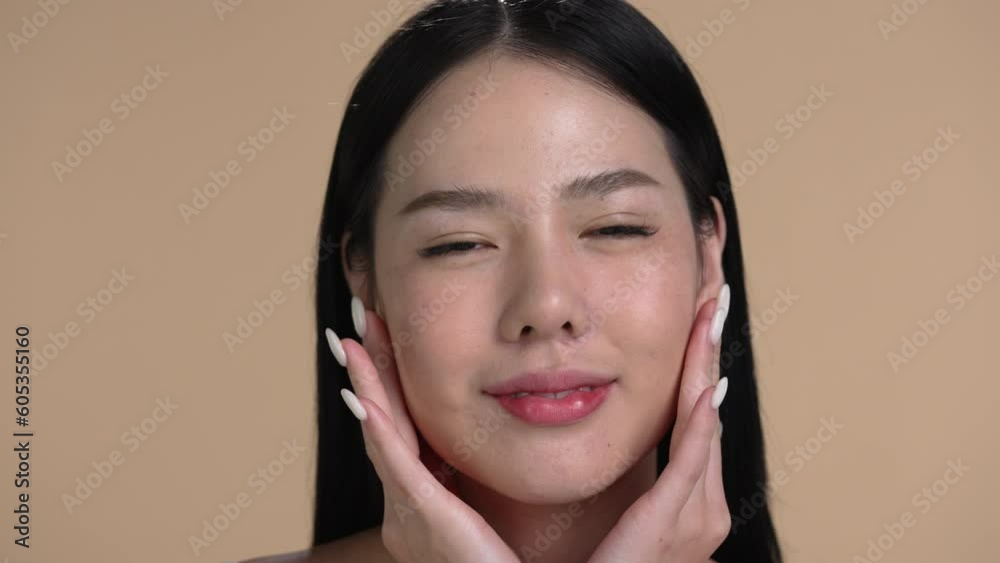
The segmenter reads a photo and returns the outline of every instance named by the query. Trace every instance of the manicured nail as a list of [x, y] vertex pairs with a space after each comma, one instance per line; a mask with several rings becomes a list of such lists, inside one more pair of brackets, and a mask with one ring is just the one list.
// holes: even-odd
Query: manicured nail
[[342, 388], [341, 394], [346, 404], [353, 414], [361, 421], [366, 420], [367, 416], [366, 410], [357, 397], [353, 392], [346, 388]]
[[325, 333], [330, 348], [334, 356], [340, 365], [346, 367], [346, 354], [339, 339], [332, 329], [326, 328]]
[[351, 311], [355, 329], [360, 338], [364, 338], [366, 327], [365, 309], [361, 300], [356, 296], [352, 296], [351, 303]]
[[728, 387], [728, 377], [723, 377], [716, 386], [715, 390], [713, 393], [711, 401], [711, 405], [713, 409], [718, 409], [725, 397]]
[[721, 339], [722, 332], [730, 304], [730, 289], [728, 284], [724, 284], [720, 290], [717, 302], [717, 307], [713, 317], [710, 329], [710, 338], [713, 345], [718, 344]]

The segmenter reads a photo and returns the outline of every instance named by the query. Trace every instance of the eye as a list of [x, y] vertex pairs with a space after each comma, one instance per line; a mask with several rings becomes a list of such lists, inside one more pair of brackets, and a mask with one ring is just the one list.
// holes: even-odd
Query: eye
[[656, 233], [659, 229], [646, 225], [613, 225], [590, 231], [593, 233], [600, 233], [605, 238], [610, 238], [614, 239], [636, 237], [649, 237]]
[[[653, 236], [659, 229], [646, 225], [613, 225], [591, 231], [591, 233], [601, 233], [597, 235], [604, 238], [617, 239]], [[476, 246], [483, 244], [475, 241], [457, 241], [420, 250], [419, 253], [422, 257], [431, 258], [445, 256], [451, 254], [463, 254], [475, 249]]]
[[465, 253], [481, 243], [470, 241], [459, 241], [451, 243], [436, 246], [420, 250], [419, 253], [422, 257], [431, 258], [443, 256], [454, 253]]

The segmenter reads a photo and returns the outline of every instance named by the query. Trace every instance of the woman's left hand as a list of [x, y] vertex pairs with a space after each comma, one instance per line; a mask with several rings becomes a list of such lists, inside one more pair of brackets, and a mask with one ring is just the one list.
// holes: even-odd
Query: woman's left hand
[[[728, 310], [728, 294], [721, 299], [706, 303], [697, 319], [685, 355], [676, 423], [672, 432], [668, 464], [651, 489], [637, 499], [618, 521], [589, 559], [589, 563], [705, 563], [729, 534], [731, 519], [722, 483], [720, 434], [721, 426], [715, 401], [720, 404], [729, 381], [718, 381], [719, 345], [711, 343], [709, 334], [716, 307]], [[721, 313], [723, 318], [715, 322], [721, 327], [726, 313]]]

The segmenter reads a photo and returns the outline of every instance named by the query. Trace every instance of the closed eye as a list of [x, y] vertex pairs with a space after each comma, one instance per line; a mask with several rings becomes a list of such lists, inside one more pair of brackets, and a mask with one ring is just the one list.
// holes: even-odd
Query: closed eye
[[459, 241], [461, 242], [450, 243], [421, 250], [420, 255], [427, 258], [432, 258], [454, 253], [465, 253], [479, 243], [472, 241]]
[[[597, 234], [599, 238], [620, 239], [638, 237], [648, 237], [654, 235], [659, 229], [644, 225], [614, 225], [590, 231]], [[475, 241], [458, 241], [424, 249], [418, 252], [422, 257], [429, 258], [439, 257], [456, 253], [463, 254], [470, 252], [478, 245], [483, 244]]]
[[634, 236], [649, 237], [656, 233], [659, 230], [646, 225], [612, 225], [614, 226], [604, 227], [591, 232], [605, 233], [605, 237], [615, 238], [636, 237]]

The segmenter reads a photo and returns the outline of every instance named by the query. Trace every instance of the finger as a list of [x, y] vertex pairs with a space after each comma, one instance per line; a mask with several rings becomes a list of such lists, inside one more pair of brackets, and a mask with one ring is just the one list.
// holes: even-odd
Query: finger
[[390, 338], [386, 324], [376, 312], [364, 310], [365, 323], [363, 345], [373, 363], [382, 385], [387, 407], [386, 412], [390, 413], [397, 429], [406, 441], [416, 450], [417, 445], [416, 436], [401, 388], [400, 382]]
[[676, 451], [672, 452], [667, 466], [651, 490], [655, 505], [663, 510], [665, 515], [669, 514], [676, 515], [687, 502], [708, 466], [711, 442], [718, 427], [718, 414], [712, 403], [716, 389], [723, 389], [728, 384], [724, 382], [717, 386], [709, 387], [701, 395], [695, 405], [683, 434], [672, 436], [672, 442], [676, 443]]
[[713, 342], [713, 363], [711, 372], [712, 376], [711, 384], [716, 385], [720, 380], [720, 364], [722, 332], [728, 318], [731, 305], [731, 289], [728, 283], [724, 283], [720, 290], [716, 311], [713, 315], [712, 324], [710, 328], [710, 338]]
[[420, 461], [396, 430], [394, 425], [388, 414], [370, 399], [358, 397], [368, 416], [361, 424], [365, 438], [366, 448], [385, 490], [385, 499], [388, 504], [392, 498], [394, 505], [386, 507], [396, 515], [404, 515], [423, 506], [432, 507], [435, 501], [442, 498], [441, 494], [445, 489]]
[[393, 411], [380, 377], [365, 348], [353, 339], [347, 338], [340, 339], [332, 329], [326, 328], [325, 333], [332, 352], [339, 362], [345, 365], [355, 395], [367, 398], [378, 405], [389, 417], [394, 427], [396, 422], [392, 417]]
[[401, 383], [394, 356], [389, 333], [385, 322], [376, 311], [365, 311], [364, 345], [379, 373], [396, 428], [408, 446], [418, 453], [421, 463], [450, 491], [455, 492], [456, 483], [451, 477], [453, 470], [425, 441], [413, 423], [402, 389]]
[[699, 312], [686, 350], [679, 391], [677, 416], [674, 429], [683, 432], [696, 402], [706, 388], [716, 384], [718, 375], [718, 359], [720, 347], [719, 343], [712, 343], [710, 337], [713, 330], [718, 334], [727, 315], [729, 306], [729, 284], [724, 284], [720, 291], [719, 297], [706, 303]]
[[[376, 402], [389, 416], [395, 428], [405, 443], [414, 453], [418, 454], [423, 465], [437, 477], [448, 488], [454, 487], [449, 478], [450, 469], [434, 450], [420, 442], [420, 437], [412, 421], [402, 390], [391, 346], [391, 341], [385, 321], [374, 311], [366, 311], [359, 298], [354, 297], [352, 301], [352, 316], [355, 320], [355, 331], [363, 337], [363, 346], [368, 362], [374, 366], [380, 386], [373, 381], [369, 381], [372, 371], [366, 367], [357, 371], [359, 381], [357, 385], [366, 391], [358, 391]], [[356, 343], [345, 338], [342, 344], [352, 351]], [[350, 375], [354, 370], [355, 363], [350, 363], [348, 371]], [[358, 354], [351, 352], [348, 357]], [[358, 319], [363, 319], [359, 324]]]
[[702, 481], [705, 497], [708, 502], [709, 506], [714, 506], [718, 503], [725, 504], [725, 492], [723, 484], [721, 452], [721, 439], [722, 425], [721, 421], [711, 441], [708, 464], [705, 471]]
[[[722, 490], [721, 461], [721, 440], [722, 424], [720, 419], [718, 428], [712, 440], [708, 467], [702, 477], [694, 488], [703, 492], [711, 492], [713, 501], [716, 500], [715, 493]], [[714, 348], [714, 352], [712, 364], [712, 384], [717, 385], [720, 381], [720, 346], [716, 345]], [[724, 500], [724, 494], [722, 498]]]

